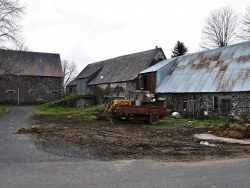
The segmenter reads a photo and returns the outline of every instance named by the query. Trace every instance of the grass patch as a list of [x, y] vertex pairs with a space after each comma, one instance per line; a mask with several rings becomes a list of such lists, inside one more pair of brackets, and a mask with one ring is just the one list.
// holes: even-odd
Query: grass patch
[[102, 105], [95, 105], [91, 107], [87, 108], [85, 108], [79, 111], [80, 116], [84, 118], [85, 119], [96, 119], [96, 117], [98, 114], [100, 109], [104, 107], [104, 105], [100, 104]]
[[43, 104], [35, 107], [35, 113], [38, 114], [67, 114], [79, 111], [77, 108], [67, 107], [54, 107], [50, 106], [50, 105], [48, 102], [47, 104]]
[[4, 114], [6, 110], [6, 108], [2, 107], [0, 107], [0, 115]]
[[204, 126], [214, 126], [218, 125], [222, 123], [226, 123], [230, 122], [232, 118], [228, 117], [229, 118], [214, 118], [201, 120], [197, 119], [183, 118], [177, 119], [168, 117], [167, 119], [163, 121], [158, 125], [154, 125], [150, 126], [153, 128], [158, 128], [175, 127], [191, 126], [195, 127]]
[[99, 112], [99, 109], [105, 106], [103, 105], [95, 105], [91, 107], [82, 109], [80, 109], [69, 107], [61, 107], [51, 106], [50, 103], [45, 104], [41, 105], [35, 107], [35, 113], [38, 114], [64, 114], [79, 115], [85, 119], [95, 119]]
[[94, 101], [94, 97], [92, 96], [72, 96], [74, 97], [69, 97], [55, 101], [43, 104], [40, 105], [35, 107], [35, 113], [38, 114], [69, 114], [79, 112], [80, 110], [76, 108], [77, 101], [80, 99], [93, 99]]

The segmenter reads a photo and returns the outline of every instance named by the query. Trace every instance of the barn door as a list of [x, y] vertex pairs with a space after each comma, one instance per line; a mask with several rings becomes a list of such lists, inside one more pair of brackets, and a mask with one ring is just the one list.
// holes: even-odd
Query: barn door
[[222, 99], [221, 103], [222, 101], [222, 110], [221, 108], [222, 115], [229, 115], [231, 111], [231, 103], [230, 99]]

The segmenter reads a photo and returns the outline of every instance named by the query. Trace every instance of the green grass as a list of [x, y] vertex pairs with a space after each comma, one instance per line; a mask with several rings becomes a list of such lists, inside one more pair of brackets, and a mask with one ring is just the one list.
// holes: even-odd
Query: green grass
[[0, 108], [0, 114], [1, 116], [4, 112], [5, 114], [6, 108], [2, 107], [0, 107]]
[[35, 113], [38, 114], [67, 114], [79, 111], [77, 108], [63, 107], [52, 107], [48, 104], [41, 104], [43, 105], [36, 106], [35, 109]]
[[79, 111], [80, 116], [84, 118], [85, 119], [96, 119], [96, 117], [98, 114], [100, 109], [104, 107], [104, 105], [94, 105], [94, 106], [87, 108], [85, 108]]
[[66, 114], [79, 115], [84, 118], [87, 119], [95, 119], [97, 114], [99, 113], [99, 109], [103, 107], [105, 105], [96, 105], [88, 108], [80, 109], [68, 107], [54, 107], [49, 104], [51, 103], [47, 103], [47, 104], [40, 105], [35, 107], [35, 113], [38, 114]]
[[[40, 105], [35, 107], [35, 113], [38, 114], [68, 114], [80, 116], [85, 119], [95, 119], [98, 114], [100, 109], [104, 107], [104, 105], [96, 105], [88, 108], [80, 109], [69, 107], [58, 107], [51, 105], [54, 104], [50, 102], [50, 103]], [[168, 118], [157, 125], [150, 125], [150, 127], [155, 128], [179, 127], [188, 126], [198, 127], [201, 126], [215, 126], [222, 123], [228, 123], [232, 121], [232, 118], [228, 117], [229, 118], [223, 118], [211, 117], [208, 119], [201, 120], [197, 119], [187, 118], [173, 119], [175, 118], [168, 117]], [[5, 110], [4, 108], [0, 107], [0, 114], [4, 112]]]
[[222, 123], [227, 123], [231, 121], [231, 118], [214, 118], [202, 120], [196, 119], [184, 118], [176, 119], [168, 117], [167, 119], [163, 121], [158, 125], [153, 125], [152, 128], [158, 128], [175, 127], [191, 126], [195, 127], [204, 126], [215, 126]]

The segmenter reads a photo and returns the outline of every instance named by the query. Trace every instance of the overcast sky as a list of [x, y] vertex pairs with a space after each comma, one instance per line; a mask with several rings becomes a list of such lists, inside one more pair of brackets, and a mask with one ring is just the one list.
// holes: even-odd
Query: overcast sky
[[27, 45], [31, 51], [55, 53], [59, 53], [62, 60], [66, 59], [77, 63], [78, 71], [81, 71], [87, 64], [119, 56], [143, 51], [152, 49], [156, 46], [162, 47], [168, 59], [176, 43], [180, 39], [188, 48], [190, 54], [200, 50], [199, 44], [201, 40], [201, 29], [204, 24], [204, 20], [209, 15], [211, 11], [224, 6], [231, 6], [234, 10], [240, 14], [244, 13], [250, 1], [248, 0], [180, 0], [176, 1], [172, 0], [59, 0], [21, 0], [21, 2], [27, 6], [26, 13], [23, 18], [22, 24], [23, 28], [23, 35], [25, 36]]

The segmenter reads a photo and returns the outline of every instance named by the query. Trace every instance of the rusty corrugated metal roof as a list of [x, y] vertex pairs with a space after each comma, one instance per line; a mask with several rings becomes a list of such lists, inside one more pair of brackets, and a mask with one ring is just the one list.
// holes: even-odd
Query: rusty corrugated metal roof
[[[164, 61], [166, 66], [163, 66], [157, 70], [157, 78], [159, 83], [156, 89], [156, 93], [185, 93], [208, 92], [227, 92], [246, 91], [250, 91], [250, 42], [245, 42], [225, 47], [207, 51], [204, 51], [192, 54], [181, 56], [170, 61]], [[164, 69], [167, 65], [169, 67]]]
[[0, 74], [7, 70], [11, 67], [13, 67], [13, 70], [9, 72], [11, 73], [20, 75], [37, 76], [44, 76], [59, 77], [63, 77], [63, 73], [61, 63], [60, 55], [58, 54], [49, 53], [31, 52], [24, 51], [4, 50], [0, 49], [0, 62], [2, 62], [0, 67]]

